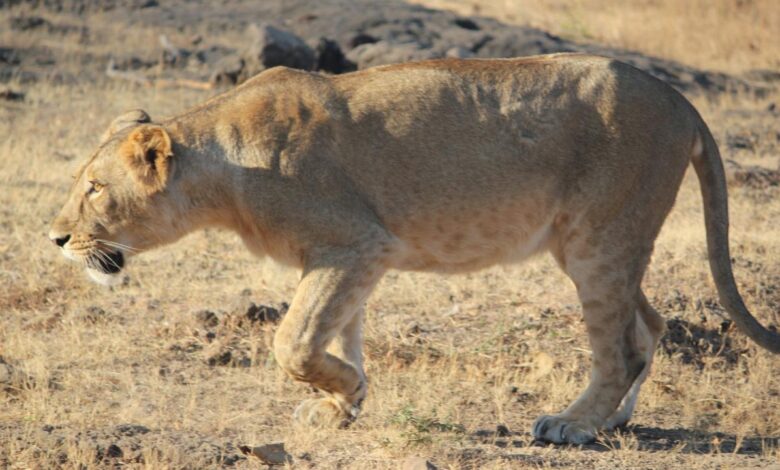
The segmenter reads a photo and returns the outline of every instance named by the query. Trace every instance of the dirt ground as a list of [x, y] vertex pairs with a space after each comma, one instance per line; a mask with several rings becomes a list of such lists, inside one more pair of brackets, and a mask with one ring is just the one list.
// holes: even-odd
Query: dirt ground
[[[312, 431], [292, 426], [290, 416], [296, 404], [316, 393], [290, 379], [276, 366], [271, 349], [272, 334], [294, 291], [297, 273], [251, 256], [232, 233], [210, 230], [194, 233], [178, 243], [135, 258], [121, 287], [103, 288], [88, 281], [81, 268], [67, 262], [45, 237], [50, 222], [61, 206], [78, 163], [90, 154], [108, 123], [123, 110], [142, 107], [154, 117], [172, 116], [224, 89], [205, 86], [216, 68], [245, 48], [247, 24], [266, 21], [288, 28], [311, 43], [322, 36], [334, 40], [358, 68], [411, 54], [409, 58], [444, 55], [457, 46], [478, 57], [579, 49], [614, 54], [672, 82], [693, 101], [713, 130], [729, 168], [732, 253], [736, 278], [749, 308], [764, 325], [780, 326], [780, 172], [780, 47], [766, 38], [776, 37], [780, 9], [775, 2], [718, 0], [713, 13], [672, 7], [670, 2], [550, 1], [429, 1], [426, 7], [401, 3], [331, 0], [309, 5], [304, 1], [159, 3], [153, 0], [0, 1], [0, 468], [262, 468], [261, 445], [284, 443], [283, 465], [292, 468], [400, 468], [418, 456], [436, 468], [780, 468], [780, 359], [758, 348], [731, 325], [718, 303], [708, 267], [699, 186], [693, 173], [688, 174], [658, 243], [643, 286], [652, 304], [668, 319], [669, 330], [656, 354], [653, 372], [643, 388], [632, 424], [587, 446], [550, 446], [533, 442], [529, 429], [536, 416], [561, 411], [587, 384], [590, 352], [573, 286], [547, 255], [523, 264], [456, 276], [390, 272], [367, 304], [365, 352], [370, 389], [361, 418], [346, 431]], [[178, 62], [165, 57], [158, 35], [165, 34], [188, 57]], [[673, 29], [660, 31], [665, 40], [641, 41], [647, 23], [666, 21]], [[111, 58], [118, 68], [147, 78], [146, 85], [104, 73]], [[706, 41], [693, 26], [697, 20], [724, 26]], [[352, 49], [380, 44], [388, 54], [356, 54]], [[542, 30], [573, 19], [583, 25], [549, 33]], [[716, 44], [686, 52], [681, 42]]]

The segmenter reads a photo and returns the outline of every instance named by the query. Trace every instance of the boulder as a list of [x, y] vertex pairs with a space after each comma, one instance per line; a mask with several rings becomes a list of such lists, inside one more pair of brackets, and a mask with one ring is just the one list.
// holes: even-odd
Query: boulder
[[305, 43], [301, 38], [290, 32], [265, 23], [250, 25], [248, 29], [251, 42], [243, 57], [245, 63], [242, 75], [247, 78], [266, 69], [278, 66], [284, 66], [306, 70], [314, 70], [316, 63], [315, 51]]

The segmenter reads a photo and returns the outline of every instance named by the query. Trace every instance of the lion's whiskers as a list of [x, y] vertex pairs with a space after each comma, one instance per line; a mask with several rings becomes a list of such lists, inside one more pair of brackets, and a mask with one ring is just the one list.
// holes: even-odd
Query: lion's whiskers
[[96, 247], [91, 250], [91, 254], [98, 257], [104, 263], [112, 265], [118, 269], [122, 269], [108, 254], [98, 247]]
[[141, 251], [140, 249], [124, 244], [116, 242], [103, 239], [97, 239], [95, 240], [107, 246], [124, 250], [136, 253], [140, 253]]

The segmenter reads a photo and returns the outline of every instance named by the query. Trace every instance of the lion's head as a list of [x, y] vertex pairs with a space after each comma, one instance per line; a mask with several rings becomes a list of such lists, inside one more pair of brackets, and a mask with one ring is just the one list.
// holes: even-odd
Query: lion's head
[[167, 241], [162, 234], [169, 232], [166, 227], [172, 225], [172, 213], [166, 189], [173, 170], [172, 145], [169, 135], [161, 126], [153, 124], [145, 112], [138, 110], [126, 113], [115, 120], [103, 136], [99, 148], [77, 172], [66, 203], [52, 224], [49, 236], [67, 258], [83, 263], [92, 278], [100, 283], [112, 283], [125, 265], [127, 257]]

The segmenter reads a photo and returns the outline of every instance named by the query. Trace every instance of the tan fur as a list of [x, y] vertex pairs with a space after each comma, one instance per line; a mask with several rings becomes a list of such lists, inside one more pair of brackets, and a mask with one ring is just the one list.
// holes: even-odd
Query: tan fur
[[[52, 238], [71, 237], [66, 254], [74, 242], [110, 249], [128, 245], [127, 255], [175, 240], [198, 227], [221, 226], [237, 231], [251, 251], [303, 269], [300, 285], [275, 340], [275, 357], [288, 374], [325, 392], [324, 398], [306, 401], [295, 413], [304, 424], [346, 424], [355, 418], [367, 389], [361, 354], [362, 304], [388, 269], [460, 272], [523, 259], [549, 250], [577, 287], [593, 351], [592, 381], [580, 398], [559, 415], [540, 418], [534, 426], [535, 437], [555, 442], [585, 442], [600, 428], [622, 425], [629, 419], [665, 324], [643, 296], [640, 286], [658, 232], [671, 207], [692, 154], [707, 151], [700, 175], [720, 164], [705, 126], [691, 105], [670, 87], [627, 65], [599, 57], [566, 54], [509, 60], [442, 60], [382, 67], [334, 77], [280, 68], [273, 69], [173, 119], [152, 125], [138, 115], [123, 119], [80, 174], [64, 209], [53, 225]], [[716, 170], [704, 180], [708, 214], [726, 221], [725, 185]], [[708, 232], [717, 231], [710, 254], [721, 261], [728, 248], [720, 225], [708, 224]], [[100, 179], [106, 187], [98, 194], [84, 195], [88, 177]], [[736, 289], [726, 286], [727, 295], [739, 297]]]

